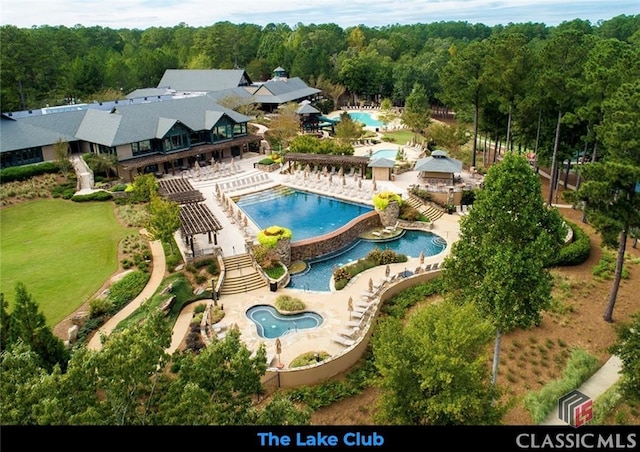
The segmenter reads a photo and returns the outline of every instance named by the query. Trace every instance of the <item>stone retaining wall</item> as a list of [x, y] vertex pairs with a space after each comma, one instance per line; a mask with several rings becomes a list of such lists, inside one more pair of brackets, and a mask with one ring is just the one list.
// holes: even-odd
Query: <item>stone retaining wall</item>
[[374, 211], [361, 215], [337, 230], [321, 236], [308, 239], [291, 242], [291, 261], [306, 260], [334, 252], [348, 245], [361, 234], [375, 228], [379, 228], [381, 225], [379, 214]]

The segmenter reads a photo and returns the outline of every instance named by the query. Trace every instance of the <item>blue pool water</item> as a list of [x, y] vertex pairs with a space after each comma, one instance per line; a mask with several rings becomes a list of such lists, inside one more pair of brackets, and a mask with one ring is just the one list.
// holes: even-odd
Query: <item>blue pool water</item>
[[[378, 242], [358, 239], [346, 249], [308, 262], [307, 270], [302, 273], [291, 275], [291, 281], [287, 287], [317, 291], [330, 291], [330, 279], [335, 268], [365, 257], [368, 252], [376, 248], [385, 249], [390, 249], [410, 257], [419, 257], [421, 250], [425, 257], [436, 255], [443, 251], [446, 247], [446, 241], [438, 235], [428, 232], [407, 230], [402, 236], [394, 240], [385, 242]], [[414, 271], [409, 267], [407, 270]]]
[[273, 306], [265, 305], [257, 305], [250, 308], [246, 311], [247, 317], [255, 323], [260, 337], [269, 339], [273, 339], [303, 329], [315, 328], [322, 324], [323, 320], [323, 316], [311, 311], [288, 315], [281, 315]]
[[359, 112], [349, 112], [349, 116], [355, 121], [363, 123], [367, 126], [372, 127], [379, 127], [384, 125], [382, 122], [375, 119], [369, 113]]
[[370, 157], [371, 161], [379, 158], [384, 158], [395, 161], [398, 152], [397, 150], [389, 149], [382, 149], [374, 152]]
[[303, 191], [295, 190], [284, 186], [280, 186], [256, 193], [242, 196], [235, 201], [238, 207], [256, 224], [262, 229], [275, 225], [287, 228], [292, 231], [292, 242], [322, 235], [333, 231], [343, 226], [358, 216], [373, 210], [370, 206], [342, 201], [337, 199]]

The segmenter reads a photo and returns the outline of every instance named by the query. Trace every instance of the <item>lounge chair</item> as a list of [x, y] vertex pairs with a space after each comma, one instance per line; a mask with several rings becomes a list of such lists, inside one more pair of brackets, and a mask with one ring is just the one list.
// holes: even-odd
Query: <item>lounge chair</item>
[[336, 335], [331, 338], [332, 341], [340, 344], [347, 347], [351, 346], [355, 344], [355, 342], [353, 339], [349, 339], [342, 336]]
[[361, 325], [361, 320], [363, 319], [359, 319], [357, 320], [351, 320], [346, 322], [346, 324], [348, 327], [355, 328], [357, 327], [358, 329]]
[[371, 234], [377, 237], [381, 237], [382, 234], [380, 232], [376, 231], [372, 231]]
[[392, 233], [396, 231], [399, 225], [399, 221], [398, 220], [394, 226], [388, 226], [384, 228], [384, 231], [388, 233]]
[[359, 331], [359, 327], [350, 327], [352, 328], [347, 328], [343, 329], [338, 332], [341, 336], [343, 336], [347, 338], [351, 338]]
[[432, 264], [427, 264], [424, 269], [426, 271], [430, 271], [432, 268]]

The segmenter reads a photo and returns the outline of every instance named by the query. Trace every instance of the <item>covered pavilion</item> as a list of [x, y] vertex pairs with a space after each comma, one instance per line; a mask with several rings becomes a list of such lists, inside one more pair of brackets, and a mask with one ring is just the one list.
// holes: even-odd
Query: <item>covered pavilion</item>
[[462, 161], [449, 157], [445, 151], [441, 150], [434, 150], [429, 157], [422, 158], [417, 161], [413, 169], [418, 172], [418, 178], [422, 180], [428, 185], [436, 185], [440, 184], [454, 186], [456, 175], [462, 173]]

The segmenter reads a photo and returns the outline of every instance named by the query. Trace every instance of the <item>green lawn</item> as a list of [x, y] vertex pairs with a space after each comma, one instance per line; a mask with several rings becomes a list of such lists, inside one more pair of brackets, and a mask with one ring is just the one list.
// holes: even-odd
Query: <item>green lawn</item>
[[90, 298], [118, 268], [117, 255], [117, 244], [126, 235], [138, 233], [137, 229], [122, 228], [115, 216], [113, 202], [76, 203], [67, 200], [49, 199], [23, 203], [0, 209], [0, 290], [9, 302], [9, 311], [13, 308], [16, 281], [22, 282], [44, 314], [48, 325], [52, 327]]

